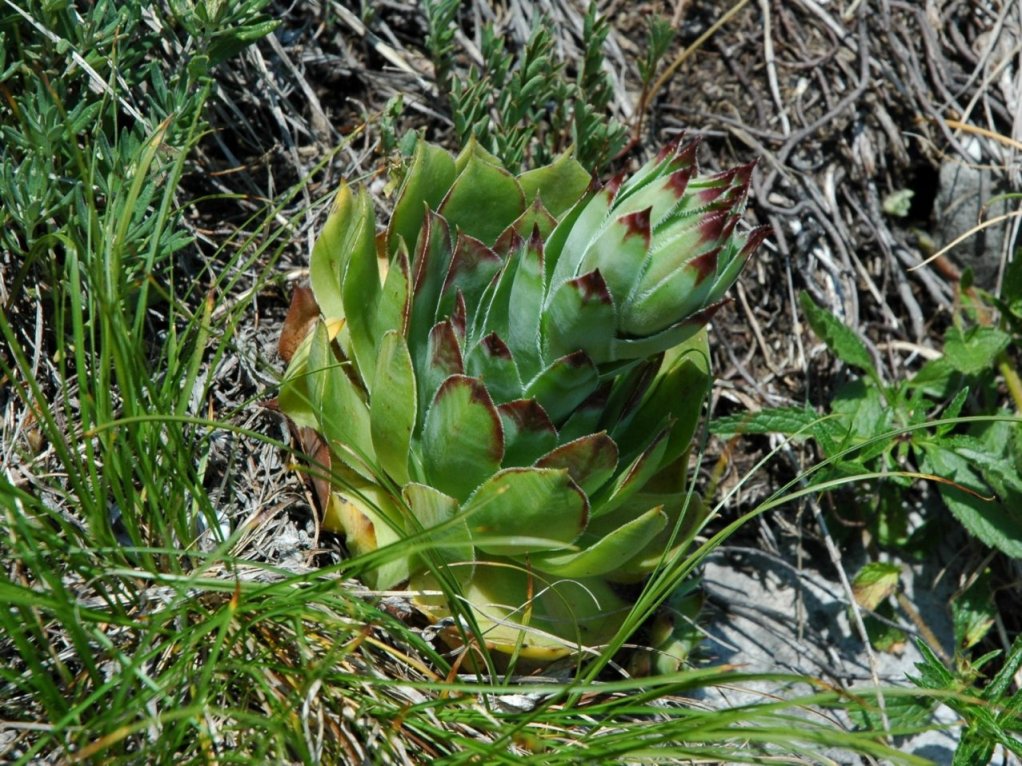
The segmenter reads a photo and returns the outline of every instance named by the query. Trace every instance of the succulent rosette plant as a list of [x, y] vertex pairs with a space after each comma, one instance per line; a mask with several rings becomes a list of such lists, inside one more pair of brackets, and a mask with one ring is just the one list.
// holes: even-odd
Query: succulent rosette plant
[[710, 381], [705, 325], [766, 231], [736, 232], [747, 198], [752, 165], [700, 176], [693, 143], [671, 145], [629, 178], [598, 186], [570, 156], [515, 177], [475, 142], [456, 156], [420, 140], [401, 184], [389, 225], [378, 233], [369, 194], [342, 186], [310, 260], [311, 292], [299, 289], [280, 341], [289, 364], [279, 397], [279, 407], [306, 436], [307, 451], [324, 470], [316, 481], [326, 527], [343, 533], [352, 554], [366, 554], [362, 580], [382, 590], [408, 583], [420, 607], [434, 618], [468, 613], [488, 646], [543, 661], [610, 640], [630, 610], [621, 584], [637, 583], [690, 544], [705, 514], [687, 485], [688, 452]]

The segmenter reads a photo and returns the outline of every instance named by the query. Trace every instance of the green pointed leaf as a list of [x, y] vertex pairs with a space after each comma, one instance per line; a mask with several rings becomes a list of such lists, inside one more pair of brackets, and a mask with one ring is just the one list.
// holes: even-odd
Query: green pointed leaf
[[563, 444], [586, 435], [600, 430], [600, 423], [606, 407], [610, 390], [610, 382], [601, 385], [573, 411], [568, 419], [558, 431], [558, 443]]
[[505, 170], [473, 154], [469, 158], [442, 202], [439, 211], [453, 227], [489, 245], [493, 244], [504, 229], [522, 214], [526, 206], [522, 190], [512, 175]]
[[618, 447], [614, 440], [609, 437], [604, 431], [581, 437], [558, 447], [536, 461], [535, 466], [541, 468], [565, 468], [573, 480], [587, 495], [591, 495], [608, 481], [613, 475], [618, 463]]
[[539, 232], [541, 240], [545, 241], [554, 229], [558, 222], [542, 204], [539, 200], [534, 200], [521, 216], [505, 229], [498, 238], [494, 246], [495, 251], [505, 256], [513, 249], [529, 238], [535, 231]]
[[591, 542], [583, 538], [580, 545], [581, 550], [569, 553], [531, 554], [529, 560], [537, 570], [560, 577], [591, 577], [608, 575], [629, 561], [663, 530], [667, 522], [667, 515], [659, 508], [653, 508], [619, 527], [605, 536]]
[[567, 152], [557, 157], [550, 165], [528, 171], [519, 176], [518, 180], [525, 195], [525, 202], [530, 205], [537, 197], [555, 218], [559, 218], [575, 204], [585, 193], [592, 181], [591, 175]]
[[462, 173], [469, 164], [473, 162], [481, 162], [498, 169], [504, 169], [503, 165], [498, 157], [487, 150], [480, 144], [475, 135], [471, 135], [465, 146], [455, 159], [455, 167], [458, 174]]
[[459, 514], [460, 506], [455, 499], [430, 486], [411, 482], [402, 489], [402, 496], [412, 513], [413, 519], [408, 526], [410, 534], [416, 534], [419, 528], [427, 530], [443, 527], [427, 537], [436, 546], [435, 551], [445, 562], [470, 562], [474, 560], [474, 553], [467, 525], [463, 520], [451, 521]]
[[587, 353], [596, 365], [610, 359], [611, 343], [617, 333], [617, 311], [614, 301], [600, 272], [594, 271], [579, 277], [568, 280], [555, 289], [548, 301], [547, 308], [541, 317], [545, 358], [555, 358], [581, 350]]
[[[323, 528], [345, 534], [347, 548], [352, 555], [354, 572], [368, 587], [379, 590], [391, 589], [408, 579], [412, 570], [412, 557], [402, 554], [399, 547], [404, 535], [393, 499], [380, 487], [370, 482], [363, 483], [356, 480], [332, 493], [324, 516]], [[377, 554], [378, 549], [389, 547], [388, 551]], [[369, 561], [360, 561], [365, 556]]]
[[493, 250], [477, 239], [459, 233], [452, 258], [444, 281], [436, 315], [441, 318], [452, 315], [455, 307], [457, 293], [460, 291], [467, 306], [475, 307], [479, 305], [480, 298], [486, 288], [500, 269], [504, 262]]
[[403, 335], [407, 335], [411, 309], [411, 279], [409, 258], [406, 250], [402, 247], [395, 254], [391, 262], [385, 279], [373, 325], [374, 336], [381, 339], [388, 331], [395, 330]]
[[589, 246], [579, 264], [577, 273], [585, 274], [598, 269], [617, 306], [623, 307], [637, 279], [651, 243], [652, 236], [648, 209], [628, 215], [616, 217]]
[[334, 199], [326, 222], [314, 246], [310, 261], [310, 280], [313, 293], [323, 315], [328, 322], [345, 318], [345, 313], [342, 292], [343, 277], [350, 254], [349, 244], [356, 226], [354, 197], [349, 186], [345, 182], [339, 189]]
[[[645, 275], [621, 308], [620, 329], [622, 334], [637, 336], [648, 336], [667, 328], [676, 322], [694, 313], [719, 296], [713, 293], [714, 279], [718, 249], [706, 250], [707, 245], [697, 245], [677, 255], [685, 260], [659, 281], [651, 284], [647, 284]], [[660, 263], [668, 263], [673, 254], [661, 252], [656, 254], [655, 260]]]
[[696, 314], [686, 318], [656, 334], [640, 338], [615, 338], [611, 344], [610, 360], [632, 360], [652, 356], [685, 342], [702, 330], [712, 317], [727, 301], [722, 300], [705, 308]]
[[429, 330], [441, 319], [437, 314], [444, 278], [448, 271], [453, 253], [451, 246], [450, 232], [446, 220], [430, 212], [426, 217], [422, 237], [417, 248], [411, 265], [413, 291], [411, 317], [408, 332], [410, 350], [417, 365], [416, 369], [420, 370], [420, 354], [424, 351]]
[[392, 255], [397, 249], [400, 237], [411, 252], [417, 248], [418, 235], [423, 223], [423, 217], [426, 206], [435, 211], [450, 188], [456, 176], [454, 159], [442, 148], [421, 140], [417, 144], [413, 158], [398, 195], [388, 232], [388, 252]]
[[[610, 641], [629, 611], [630, 604], [601, 579], [554, 579], [544, 577], [519, 564], [503, 560], [489, 561], [481, 558], [474, 568], [451, 568], [458, 578], [460, 595], [471, 608], [481, 634], [478, 639], [489, 648], [537, 662], [547, 663], [578, 651], [580, 646], [598, 646]], [[416, 604], [437, 620], [450, 615], [450, 608], [442, 596], [415, 596]], [[412, 579], [412, 590], [436, 593], [440, 588], [433, 576], [421, 575]]]
[[451, 375], [440, 387], [425, 417], [422, 434], [421, 451], [425, 476], [429, 484], [458, 500], [463, 500], [485, 480], [499, 470], [504, 453], [503, 435], [500, 418], [482, 381], [461, 375]]
[[596, 389], [599, 383], [599, 376], [596, 367], [584, 352], [579, 351], [557, 359], [527, 385], [523, 398], [534, 399], [541, 405], [555, 424], [564, 419]]
[[712, 381], [709, 369], [709, 351], [706, 332], [704, 331], [682, 345], [666, 352], [660, 369], [634, 414], [614, 436], [624, 455], [632, 456], [644, 447], [650, 433], [654, 432], [665, 422], [673, 419], [674, 425], [663, 458], [664, 462], [671, 462], [688, 449], [702, 413], [702, 409]]
[[432, 327], [425, 349], [425, 354], [416, 376], [418, 391], [420, 416], [424, 417], [426, 410], [443, 382], [453, 375], [463, 375], [465, 370], [461, 346], [451, 321], [445, 320]]
[[354, 202], [352, 232], [348, 241], [349, 255], [342, 286], [342, 293], [352, 351], [367, 388], [372, 392], [376, 355], [376, 339], [373, 332], [381, 290], [380, 272], [376, 252], [376, 241], [372, 202], [367, 192], [362, 188]]
[[411, 439], [416, 420], [417, 405], [414, 370], [404, 337], [394, 329], [383, 336], [377, 361], [376, 378], [378, 385], [371, 399], [370, 419], [372, 440], [380, 467], [400, 486], [409, 482], [408, 462]]
[[542, 240], [537, 229], [524, 244], [511, 287], [509, 301], [514, 310], [510, 313], [508, 325], [508, 343], [522, 376], [529, 379], [538, 373], [541, 367], [541, 350], [540, 327], [544, 297], [544, 269]]
[[803, 292], [800, 296], [800, 304], [808, 322], [815, 333], [840, 360], [872, 375], [876, 375], [875, 366], [867, 348], [858, 335], [831, 313], [818, 306], [808, 294]]
[[579, 269], [580, 263], [590, 244], [602, 229], [608, 217], [613, 197], [613, 189], [605, 187], [585, 197], [561, 219], [547, 241], [545, 252], [548, 285], [556, 286], [583, 273]]
[[368, 479], [374, 479], [375, 456], [372, 442], [369, 412], [361, 393], [355, 387], [342, 365], [333, 355], [325, 323], [318, 322], [309, 349], [307, 383], [311, 408], [315, 415], [318, 430], [327, 442], [332, 453], [344, 463]]
[[649, 445], [610, 486], [605, 487], [592, 499], [592, 514], [594, 519], [601, 517], [615, 510], [631, 496], [643, 488], [650, 479], [655, 475], [662, 464], [663, 456], [667, 447], [670, 428], [665, 428], [655, 435]]
[[543, 408], [533, 400], [518, 399], [501, 404], [497, 408], [501, 419], [505, 440], [505, 453], [503, 467], [522, 467], [531, 465], [540, 457], [555, 447], [558, 440], [558, 434]]
[[491, 554], [506, 555], [561, 548], [576, 540], [586, 527], [589, 507], [585, 494], [571, 479], [567, 471], [541, 468], [507, 468], [492, 476], [476, 490], [462, 508], [474, 541], [479, 549]]

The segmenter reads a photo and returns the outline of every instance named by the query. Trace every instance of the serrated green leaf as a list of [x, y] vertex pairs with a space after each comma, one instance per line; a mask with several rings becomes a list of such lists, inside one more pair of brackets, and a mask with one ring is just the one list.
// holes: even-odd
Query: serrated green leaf
[[422, 431], [421, 450], [424, 471], [427, 483], [460, 501], [464, 500], [485, 480], [499, 470], [504, 454], [503, 434], [500, 418], [484, 385], [479, 380], [461, 375], [451, 375], [440, 387], [425, 417]]
[[479, 549], [494, 555], [511, 555], [562, 548], [574, 542], [584, 530], [588, 520], [589, 505], [584, 493], [571, 479], [566, 470], [542, 468], [507, 468], [492, 476], [476, 490], [463, 506], [466, 522]]
[[823, 420], [816, 411], [808, 407], [765, 408], [757, 412], [749, 412], [717, 417], [711, 420], [708, 427], [711, 433], [723, 436], [753, 434], [767, 434], [776, 433], [807, 438], [813, 436], [813, 429]]
[[1022, 557], [1022, 511], [1018, 505], [1009, 508], [997, 498], [978, 472], [972, 459], [941, 443], [922, 444], [924, 456], [923, 469], [953, 483], [949, 484], [942, 482], [937, 485], [942, 498], [954, 515], [970, 533], [986, 544], [1016, 558]]
[[808, 294], [804, 292], [800, 294], [800, 304], [808, 322], [815, 333], [839, 359], [872, 375], [876, 376], [876, 370], [868, 350], [858, 335], [831, 313], [818, 306]]
[[954, 369], [965, 374], [977, 374], [993, 367], [999, 354], [1006, 349], [1012, 338], [1006, 333], [996, 328], [987, 326], [977, 326], [963, 332], [955, 328], [950, 329], [946, 335], [944, 353], [945, 358]]

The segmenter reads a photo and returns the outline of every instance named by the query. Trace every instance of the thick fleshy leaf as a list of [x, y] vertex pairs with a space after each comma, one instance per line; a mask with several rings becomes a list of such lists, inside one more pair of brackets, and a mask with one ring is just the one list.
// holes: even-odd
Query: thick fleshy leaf
[[295, 287], [290, 306], [283, 325], [278, 343], [278, 353], [285, 362], [289, 363], [300, 345], [308, 336], [314, 327], [320, 315], [320, 310], [311, 289], [303, 286]]
[[[705, 507], [698, 494], [682, 495], [680, 509], [668, 514], [668, 520], [665, 528], [652, 539], [629, 560], [605, 576], [613, 582], [626, 583], [640, 582], [666, 563], [679, 560], [690, 548], [709, 515], [709, 509]], [[624, 507], [636, 502], [646, 493], [640, 492], [630, 500], [618, 511], [602, 520], [613, 521], [613, 516], [619, 513], [625, 518]], [[634, 518], [635, 511], [631, 511], [626, 518]]]
[[465, 370], [468, 375], [482, 380], [495, 403], [499, 404], [520, 398], [523, 388], [516, 362], [507, 346], [494, 332], [479, 341], [470, 351], [466, 359]]
[[458, 291], [460, 291], [466, 306], [476, 307], [483, 292], [500, 268], [503, 261], [494, 251], [479, 240], [459, 233], [452, 258], [446, 275], [436, 313], [438, 319], [454, 314]]
[[567, 214], [560, 221], [548, 239], [545, 252], [547, 275], [547, 284], [554, 287], [583, 273], [580, 269], [581, 260], [596, 237], [603, 229], [608, 219], [614, 193], [612, 189], [605, 187], [590, 193], [585, 197]]
[[[390, 495], [377, 485], [360, 481], [355, 477], [347, 477], [346, 482], [333, 492], [322, 523], [324, 529], [345, 534], [347, 548], [352, 555], [358, 576], [370, 588], [381, 590], [392, 588], [408, 579], [412, 570], [412, 559], [396, 546], [405, 536], [399, 513]], [[359, 559], [364, 556], [373, 556], [376, 560], [358, 573]], [[388, 546], [394, 546], [386, 554], [376, 554], [377, 550]]]
[[611, 344], [611, 360], [637, 359], [654, 355], [685, 342], [701, 330], [719, 309], [729, 302], [728, 298], [709, 305], [700, 311], [651, 336], [635, 338], [615, 338]]
[[319, 430], [333, 453], [344, 463], [368, 479], [373, 479], [375, 456], [372, 443], [369, 412], [361, 392], [356, 389], [344, 367], [333, 354], [325, 324], [320, 321], [314, 330], [307, 361], [307, 383], [310, 402]]
[[580, 550], [566, 553], [532, 554], [528, 560], [534, 567], [543, 572], [561, 577], [591, 577], [607, 575], [633, 559], [652, 540], [663, 530], [668, 518], [661, 508], [653, 508], [624, 524], [605, 536], [595, 540], [588, 540], [586, 534], [579, 544]]
[[491, 246], [503, 230], [522, 214], [526, 206], [521, 188], [513, 176], [505, 170], [481, 158], [476, 154], [472, 154], [455, 180], [449, 192], [440, 205], [439, 211], [455, 229], [482, 241]]
[[482, 162], [499, 169], [504, 169], [503, 164], [499, 158], [481, 145], [474, 135], [470, 135], [469, 140], [459, 153], [455, 159], [455, 167], [458, 174], [463, 172], [470, 162]]
[[416, 251], [419, 233], [422, 227], [425, 208], [436, 210], [456, 177], [454, 158], [445, 150], [420, 139], [416, 146], [412, 162], [400, 189], [388, 231], [388, 251], [391, 255], [397, 250], [399, 239], [403, 240], [409, 251]]
[[[604, 645], [612, 638], [632, 606], [601, 579], [552, 579], [511, 561], [498, 560], [479, 560], [469, 576], [469, 568], [456, 567], [451, 570], [458, 577], [461, 597], [470, 604], [481, 634], [476, 638], [489, 648], [536, 662], [546, 663], [578, 652], [581, 647]], [[418, 592], [412, 600], [435, 620], [450, 616], [450, 609], [442, 596], [418, 595], [437, 592], [440, 588], [434, 577], [424, 574], [412, 578], [411, 589]], [[451, 640], [461, 640], [456, 628], [451, 628]]]
[[526, 385], [524, 398], [535, 398], [555, 424], [563, 420], [599, 386], [599, 372], [585, 352], [579, 351], [557, 359]]
[[372, 202], [367, 192], [362, 188], [353, 202], [350, 232], [345, 244], [348, 254], [342, 277], [342, 296], [352, 352], [366, 386], [371, 391], [375, 369], [376, 339], [372, 332], [381, 290], [380, 270], [377, 259], [375, 229]]
[[518, 180], [524, 192], [526, 203], [531, 204], [537, 197], [554, 217], [558, 218], [575, 204], [584, 195], [592, 180], [590, 175], [577, 160], [572, 157], [570, 152], [565, 152], [557, 157], [550, 165], [528, 171], [519, 176]]
[[412, 261], [412, 300], [411, 319], [408, 330], [409, 347], [418, 369], [428, 333], [438, 320], [436, 313], [445, 276], [449, 268], [452, 253], [449, 227], [444, 219], [432, 213], [426, 213], [423, 232]]
[[584, 530], [588, 521], [589, 504], [585, 494], [571, 479], [566, 470], [538, 468], [507, 468], [492, 476], [476, 489], [462, 508], [477, 548], [491, 554], [507, 555], [562, 548], [575, 541]]
[[504, 256], [538, 230], [541, 240], [545, 241], [556, 226], [558, 222], [546, 209], [539, 200], [534, 200], [521, 216], [505, 229], [498, 238], [494, 246], [495, 251]]
[[420, 417], [424, 415], [440, 385], [452, 375], [461, 375], [465, 373], [463, 354], [457, 334], [451, 322], [445, 319], [433, 327], [429, 335], [421, 365], [417, 368], [416, 383], [418, 391]]
[[613, 483], [605, 487], [592, 498], [592, 514], [595, 519], [610, 513], [626, 501], [629, 497], [643, 488], [663, 464], [662, 460], [667, 446], [670, 429], [666, 428], [655, 435], [648, 446], [629, 466], [626, 470], [620, 473]]
[[404, 337], [394, 329], [385, 334], [381, 340], [376, 372], [377, 387], [371, 399], [370, 420], [372, 440], [379, 465], [397, 484], [402, 485], [409, 481], [409, 451], [413, 429], [416, 423], [417, 404], [415, 378], [411, 359]]
[[615, 301], [619, 306], [627, 299], [638, 276], [651, 242], [649, 208], [640, 212], [616, 218], [590, 245], [580, 263], [578, 272], [582, 274], [598, 270]]
[[[462, 520], [452, 521], [461, 508], [455, 499], [430, 486], [411, 482], [402, 489], [402, 496], [411, 511], [413, 518], [408, 524], [409, 534], [415, 534], [421, 529], [428, 530], [444, 526], [426, 538], [435, 546], [434, 551], [445, 561], [465, 563], [474, 561], [474, 553], [466, 523]], [[426, 559], [426, 555], [420, 553], [419, 558]]]
[[356, 198], [347, 184], [343, 182], [334, 199], [326, 222], [314, 246], [310, 261], [310, 281], [312, 291], [325, 319], [329, 322], [343, 319], [346, 315], [342, 294], [345, 273], [352, 253], [352, 247], [363, 223], [358, 218], [366, 213], [356, 202]]
[[518, 399], [501, 404], [497, 408], [502, 422], [505, 440], [505, 454], [502, 466], [507, 467], [522, 467], [530, 465], [557, 445], [558, 434], [545, 411], [535, 400]]
[[643, 449], [649, 437], [669, 419], [674, 422], [663, 460], [669, 463], [688, 448], [702, 412], [702, 408], [711, 383], [709, 368], [709, 352], [706, 332], [703, 330], [683, 344], [666, 352], [660, 369], [637, 407], [627, 419], [622, 420], [613, 433], [623, 455], [633, 456]]
[[541, 468], [562, 468], [568, 470], [570, 476], [587, 495], [591, 495], [610, 479], [616, 469], [618, 460], [618, 446], [605, 432], [601, 431], [581, 437], [556, 448], [536, 461], [535, 466]]
[[542, 319], [544, 354], [545, 358], [555, 358], [583, 349], [597, 365], [609, 359], [611, 344], [617, 329], [617, 308], [599, 270], [565, 281], [553, 291]]
[[441, 385], [425, 417], [422, 433], [421, 452], [425, 476], [429, 484], [460, 501], [464, 499], [485, 480], [499, 470], [504, 453], [503, 432], [500, 418], [482, 381], [461, 375], [452, 375]]
[[410, 265], [407, 251], [402, 246], [394, 256], [389, 267], [373, 323], [374, 336], [381, 339], [388, 331], [395, 330], [403, 335], [407, 335], [411, 310], [411, 282]]
[[573, 411], [568, 419], [561, 427], [558, 432], [558, 443], [564, 444], [586, 435], [600, 430], [600, 423], [607, 404], [611, 388], [611, 383], [607, 382], [602, 384]]
[[514, 276], [509, 298], [512, 309], [508, 324], [508, 343], [523, 378], [530, 379], [541, 369], [541, 350], [540, 327], [544, 298], [544, 270], [542, 238], [537, 227], [523, 245], [517, 270]]

